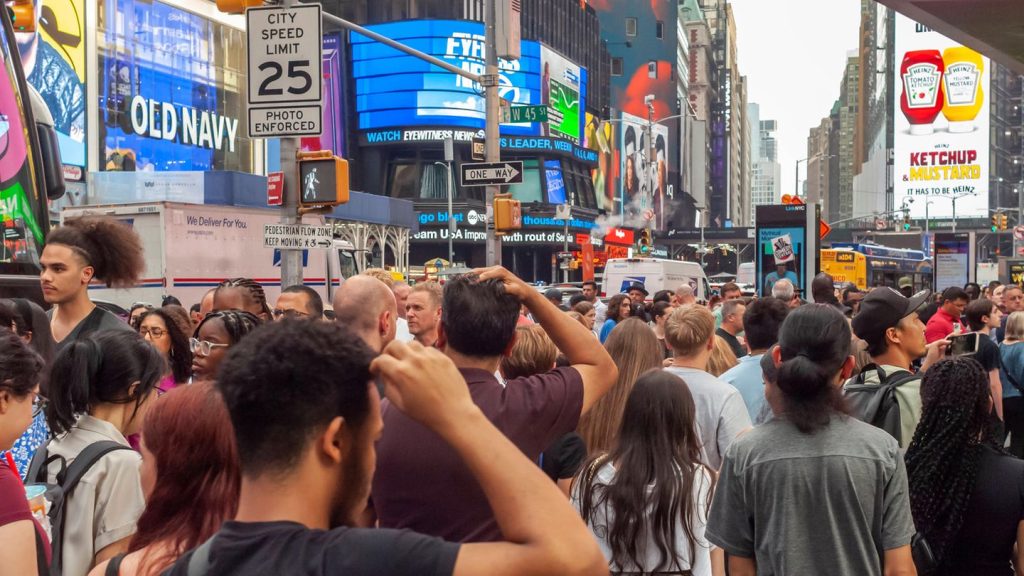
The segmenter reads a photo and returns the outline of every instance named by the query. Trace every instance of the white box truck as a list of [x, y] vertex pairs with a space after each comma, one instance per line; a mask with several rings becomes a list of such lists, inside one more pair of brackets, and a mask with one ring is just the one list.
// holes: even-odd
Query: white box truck
[[[154, 202], [150, 203], [65, 207], [60, 220], [88, 215], [104, 215], [123, 221], [134, 228], [142, 239], [146, 267], [138, 286], [128, 289], [110, 289], [99, 283], [90, 286], [90, 295], [95, 299], [111, 302], [127, 308], [138, 301], [158, 305], [164, 295], [174, 295], [186, 308], [199, 302], [206, 292], [227, 278], [244, 277], [255, 279], [264, 286], [269, 303], [272, 307], [281, 291], [280, 250], [264, 247], [264, 224], [277, 224], [280, 217], [279, 210], [230, 206]], [[342, 280], [358, 273], [351, 243], [334, 239], [330, 248], [316, 248], [303, 251], [303, 274], [305, 284], [318, 291], [327, 303]], [[323, 224], [323, 218], [307, 216], [303, 224]]]
[[642, 282], [651, 297], [660, 290], [670, 290], [674, 292], [682, 283], [690, 284], [699, 301], [707, 301], [711, 291], [705, 272], [699, 263], [655, 258], [626, 258], [622, 259], [609, 259], [605, 265], [601, 297], [610, 297], [619, 293], [624, 293], [632, 282]]

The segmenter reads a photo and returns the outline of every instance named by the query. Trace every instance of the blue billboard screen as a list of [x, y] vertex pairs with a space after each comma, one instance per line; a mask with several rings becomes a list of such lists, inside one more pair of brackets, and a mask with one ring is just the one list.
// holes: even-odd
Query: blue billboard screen
[[[473, 82], [461, 76], [449, 73], [356, 33], [352, 33], [352, 75], [355, 80], [356, 111], [360, 130], [395, 127], [440, 125], [455, 128], [484, 129], [484, 92]], [[437, 57], [470, 72], [484, 73], [484, 28], [479, 22], [442, 20], [432, 21], [417, 20], [369, 26], [371, 30]], [[500, 61], [500, 96], [517, 105], [536, 105], [542, 102], [541, 77], [541, 45], [535, 41], [522, 41], [522, 57], [514, 61]], [[513, 135], [540, 135], [540, 124], [503, 124], [501, 133]]]

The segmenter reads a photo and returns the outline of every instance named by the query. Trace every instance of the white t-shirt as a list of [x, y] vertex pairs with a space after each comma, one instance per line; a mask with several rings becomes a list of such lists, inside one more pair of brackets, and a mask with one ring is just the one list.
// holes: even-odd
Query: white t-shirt
[[[705, 466], [699, 466], [694, 478], [690, 502], [693, 506], [690, 527], [694, 537], [693, 548], [696, 558], [690, 559], [691, 546], [682, 524], [682, 514], [677, 520], [673, 550], [682, 568], [691, 570], [694, 576], [712, 576], [710, 553], [713, 547], [706, 539], [705, 534], [712, 487], [711, 474]], [[609, 526], [614, 520], [614, 511], [602, 505], [591, 518], [588, 526], [592, 533], [607, 561], [611, 564], [612, 552], [607, 540]], [[650, 535], [648, 524], [640, 541], [648, 543], [642, 549], [641, 555], [647, 570], [652, 570], [657, 566], [660, 559], [660, 553]], [[612, 463], [605, 463], [595, 474], [595, 482], [606, 485], [613, 483], [616, 470]], [[614, 572], [640, 572], [639, 567], [631, 564], [623, 566], [609, 564], [610, 570]], [[572, 495], [573, 505], [580, 511], [580, 495], [577, 486]], [[594, 502], [600, 499], [602, 488], [595, 489]], [[645, 516], [649, 519], [653, 513], [652, 507], [648, 507]]]
[[398, 318], [396, 322], [396, 333], [395, 340], [406, 343], [411, 342], [414, 338], [409, 331], [407, 320], [403, 318]]
[[716, 471], [720, 469], [725, 452], [738, 435], [752, 427], [750, 416], [740, 393], [734, 386], [704, 371], [690, 368], [671, 367], [664, 370], [682, 378], [688, 386], [695, 404], [698, 430], [707, 459], [706, 463]]

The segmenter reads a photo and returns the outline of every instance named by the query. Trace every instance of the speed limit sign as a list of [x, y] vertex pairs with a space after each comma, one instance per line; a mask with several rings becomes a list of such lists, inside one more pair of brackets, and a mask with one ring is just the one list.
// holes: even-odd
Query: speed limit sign
[[247, 19], [249, 128], [251, 137], [298, 136], [320, 134], [322, 121], [322, 57], [321, 6], [317, 4], [300, 4], [290, 7], [261, 7], [247, 9]]

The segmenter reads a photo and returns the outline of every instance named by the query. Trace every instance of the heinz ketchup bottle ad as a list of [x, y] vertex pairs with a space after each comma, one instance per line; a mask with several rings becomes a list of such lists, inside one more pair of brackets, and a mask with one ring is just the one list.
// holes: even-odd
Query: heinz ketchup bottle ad
[[896, 65], [894, 71], [894, 206], [909, 205], [912, 219], [924, 219], [927, 213], [931, 219], [952, 218], [952, 203], [949, 198], [932, 201], [926, 209], [927, 198], [937, 196], [958, 196], [956, 218], [987, 218], [989, 166], [989, 107], [988, 94], [990, 71], [989, 60], [978, 53], [900, 14], [896, 14], [895, 29]]

